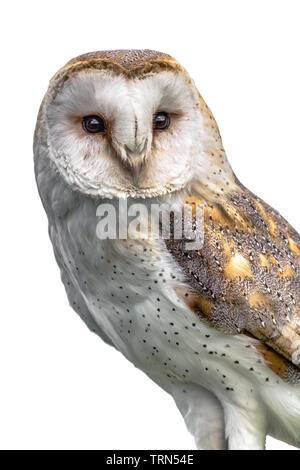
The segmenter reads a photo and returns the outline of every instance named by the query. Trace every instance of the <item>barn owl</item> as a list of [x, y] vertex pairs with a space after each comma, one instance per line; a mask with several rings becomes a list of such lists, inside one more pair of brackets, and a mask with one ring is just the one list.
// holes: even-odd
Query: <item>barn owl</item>
[[[293, 228], [273, 209], [253, 194], [238, 181], [227, 159], [216, 122], [187, 72], [175, 59], [166, 54], [148, 50], [119, 50], [89, 53], [71, 60], [53, 76], [39, 112], [34, 139], [35, 173], [40, 196], [49, 220], [49, 232], [69, 302], [91, 330], [116, 349], [173, 397], [199, 449], [264, 449], [267, 434], [300, 448], [300, 289], [300, 238]], [[186, 204], [204, 209], [204, 242], [199, 249], [187, 250], [185, 237], [111, 237], [101, 239], [97, 234], [97, 208], [102, 204], [111, 204], [118, 212], [120, 200], [149, 206], [155, 202], [179, 209]]]

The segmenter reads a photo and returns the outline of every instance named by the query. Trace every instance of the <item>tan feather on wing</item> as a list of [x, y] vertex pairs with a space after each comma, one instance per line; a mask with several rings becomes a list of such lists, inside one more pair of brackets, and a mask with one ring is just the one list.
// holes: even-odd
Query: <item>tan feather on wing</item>
[[[233, 195], [228, 195], [219, 203], [205, 203], [199, 198], [191, 197], [186, 202], [204, 206], [204, 222], [205, 234], [203, 247], [198, 251], [190, 251], [185, 256], [185, 245], [183, 240], [166, 240], [166, 245], [183, 270], [191, 290], [198, 299], [198, 311], [202, 311], [213, 326], [225, 332], [234, 334], [239, 333], [251, 334], [265, 345], [271, 348], [288, 361], [289, 367], [300, 368], [294, 357], [300, 343], [300, 317], [299, 313], [300, 299], [300, 237], [278, 213], [239, 184], [238, 191]], [[283, 361], [280, 369], [284, 371], [287, 367]], [[272, 357], [268, 351], [267, 357]]]

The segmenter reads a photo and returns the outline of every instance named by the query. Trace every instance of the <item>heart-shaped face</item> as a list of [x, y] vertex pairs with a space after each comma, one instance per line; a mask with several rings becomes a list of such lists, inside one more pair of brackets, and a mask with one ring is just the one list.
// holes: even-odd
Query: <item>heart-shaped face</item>
[[49, 155], [68, 184], [86, 194], [104, 197], [155, 197], [187, 187], [195, 180], [214, 193], [228, 190], [234, 179], [224, 152], [216, 123], [185, 70], [173, 59], [168, 56], [150, 51], [120, 51], [117, 56], [106, 53], [87, 55], [72, 61], [59, 71], [50, 84], [41, 113], [41, 120], [46, 132]]

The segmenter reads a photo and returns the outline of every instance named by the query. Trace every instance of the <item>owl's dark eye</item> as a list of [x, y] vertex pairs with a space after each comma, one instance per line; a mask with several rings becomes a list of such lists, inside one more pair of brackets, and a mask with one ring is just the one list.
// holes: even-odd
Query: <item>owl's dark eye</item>
[[106, 130], [106, 124], [104, 120], [104, 119], [99, 116], [95, 115], [88, 115], [90, 116], [85, 116], [82, 120], [82, 125], [84, 130], [89, 133], [104, 133]]
[[170, 125], [170, 116], [165, 112], [159, 112], [154, 115], [153, 124], [153, 129], [158, 130], [166, 130]]

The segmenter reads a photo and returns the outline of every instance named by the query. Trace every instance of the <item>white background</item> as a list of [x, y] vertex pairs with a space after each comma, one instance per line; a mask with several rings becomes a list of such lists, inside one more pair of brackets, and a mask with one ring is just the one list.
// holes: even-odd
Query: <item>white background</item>
[[[146, 377], [89, 331], [68, 305], [47, 234], [47, 220], [38, 196], [33, 174], [32, 153], [32, 138], [37, 111], [50, 78], [67, 60], [81, 53], [102, 49], [131, 48], [150, 48], [167, 52], [174, 56], [187, 68], [217, 119], [229, 159], [240, 181], [275, 207], [299, 230], [300, 108], [299, 24], [300, 4], [298, 0], [235, 0], [178, 1], [174, 0], [115, 1], [90, 0], [28, 1], [3, 2], [1, 9], [1, 85], [0, 89], [1, 149], [0, 163], [1, 181], [1, 273], [0, 378], [0, 448], [65, 449], [194, 449], [194, 442], [172, 400]], [[289, 448], [278, 441], [268, 439], [268, 449]]]

